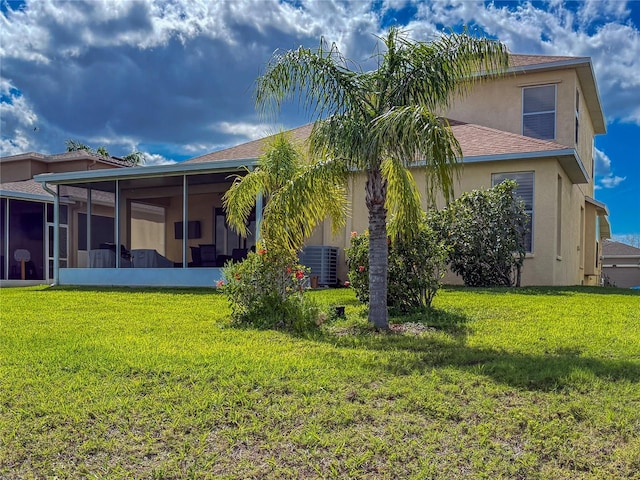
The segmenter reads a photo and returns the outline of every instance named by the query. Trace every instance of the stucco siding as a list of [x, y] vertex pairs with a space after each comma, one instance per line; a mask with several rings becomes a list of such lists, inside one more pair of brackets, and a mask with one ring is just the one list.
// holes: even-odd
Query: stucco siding
[[[491, 188], [493, 173], [534, 172], [534, 189], [533, 252], [527, 255], [522, 274], [522, 285], [568, 285], [580, 284], [582, 276], [579, 266], [580, 252], [577, 247], [579, 243], [580, 207], [585, 202], [580, 200], [580, 191], [571, 184], [564, 171], [554, 159], [535, 159], [465, 164], [460, 181], [456, 183], [455, 192], [458, 197], [462, 192], [482, 188]], [[343, 249], [349, 246], [351, 231], [362, 232], [368, 228], [368, 217], [364, 199], [365, 174], [356, 174], [353, 178], [350, 193], [353, 200], [351, 214], [346, 227], [336, 236], [331, 235], [331, 228], [328, 221], [317, 229], [312, 238], [307, 241], [308, 246], [321, 244], [337, 246]], [[559, 174], [563, 180], [562, 221], [562, 255], [557, 255], [557, 179]], [[426, 192], [424, 171], [420, 169], [414, 169], [414, 176], [421, 192]], [[340, 279], [346, 279], [346, 267], [341, 257], [338, 275]], [[445, 280], [449, 283], [460, 283], [460, 279], [453, 275], [448, 275]], [[443, 207], [444, 203], [441, 197], [438, 201], [439, 207]]]

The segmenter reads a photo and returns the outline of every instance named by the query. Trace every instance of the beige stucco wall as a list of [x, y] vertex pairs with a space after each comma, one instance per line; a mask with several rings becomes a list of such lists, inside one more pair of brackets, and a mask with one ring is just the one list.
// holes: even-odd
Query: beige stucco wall
[[[510, 75], [502, 79], [476, 85], [467, 96], [452, 103], [451, 107], [442, 114], [449, 118], [485, 126], [522, 135], [522, 88], [526, 87], [551, 84], [556, 85], [556, 138], [552, 140], [569, 148], [575, 148], [590, 177], [593, 177], [593, 143], [594, 129], [578, 77], [574, 69], [564, 69], [555, 71]], [[576, 89], [579, 93], [579, 130], [578, 143], [575, 142], [575, 125]]]
[[[591, 258], [595, 269], [595, 213], [585, 208], [584, 232], [581, 238], [581, 208], [585, 207], [584, 194], [579, 186], [573, 185], [558, 162], [553, 158], [545, 159], [501, 161], [465, 164], [461, 177], [455, 188], [456, 196], [465, 191], [491, 187], [493, 173], [534, 172], [534, 187], [533, 252], [527, 255], [522, 274], [522, 285], [580, 285], [584, 278], [584, 254]], [[308, 245], [330, 245], [344, 248], [349, 245], [351, 231], [363, 232], [368, 226], [368, 218], [364, 199], [365, 174], [356, 174], [352, 180], [350, 194], [353, 200], [351, 216], [347, 220], [347, 226], [337, 235], [333, 236], [328, 222], [321, 226], [307, 242]], [[416, 168], [414, 175], [422, 193], [426, 191], [424, 172]], [[337, 275], [340, 279], [347, 279], [347, 270], [342, 251]], [[557, 216], [558, 176], [562, 181], [560, 223]], [[451, 274], [446, 277], [447, 283], [461, 283], [460, 279]], [[558, 251], [558, 234], [561, 235], [560, 251]], [[439, 198], [438, 204], [441, 208], [444, 202]]]
[[163, 256], [166, 252], [165, 210], [161, 207], [150, 206], [134, 202], [131, 206], [131, 236], [129, 245], [129, 249], [154, 249]]
[[30, 179], [35, 175], [47, 172], [46, 167], [43, 163], [27, 159], [18, 161], [6, 162], [0, 164], [0, 182], [11, 182], [22, 181]]

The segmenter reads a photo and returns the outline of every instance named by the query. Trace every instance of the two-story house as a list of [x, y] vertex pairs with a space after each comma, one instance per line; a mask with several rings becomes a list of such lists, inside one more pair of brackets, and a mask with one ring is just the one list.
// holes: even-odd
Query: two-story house
[[[523, 285], [559, 285], [598, 284], [600, 276], [600, 240], [610, 235], [606, 206], [594, 199], [594, 171], [593, 140], [595, 135], [606, 133], [605, 122], [590, 58], [511, 55], [511, 69], [505, 77], [480, 84], [464, 98], [454, 102], [449, 110], [441, 114], [449, 119], [454, 133], [462, 148], [464, 168], [456, 192], [492, 186], [509, 177], [519, 183], [519, 192], [532, 219], [522, 280]], [[58, 188], [62, 197], [69, 188], [114, 194], [116, 226], [112, 243], [140, 249], [132, 233], [132, 205], [145, 205], [162, 210], [164, 216], [163, 233], [153, 248], [175, 264], [170, 276], [165, 268], [162, 277], [152, 268], [123, 272], [118, 260], [113, 271], [84, 269], [74, 254], [57, 278], [60, 283], [155, 285], [213, 285], [221, 274], [215, 261], [204, 264], [199, 257], [201, 249], [223, 259], [245, 251], [256, 239], [241, 239], [226, 225], [221, 198], [230, 184], [229, 174], [239, 173], [254, 165], [266, 142], [262, 139], [198, 157], [176, 165], [153, 167], [137, 167], [111, 172], [84, 172], [38, 175], [35, 180]], [[329, 224], [320, 226], [306, 245], [328, 247], [339, 256], [329, 267], [335, 268], [335, 279], [346, 280], [346, 267], [342, 250], [350, 244], [350, 232], [367, 229], [363, 174], [353, 174], [349, 190], [352, 203], [352, 213], [343, 232], [333, 237]], [[303, 140], [311, 133], [309, 124], [290, 131], [294, 139]], [[79, 202], [76, 215], [92, 216]], [[418, 167], [414, 175], [419, 184], [425, 182]], [[257, 208], [253, 231], [260, 220], [261, 209]]]

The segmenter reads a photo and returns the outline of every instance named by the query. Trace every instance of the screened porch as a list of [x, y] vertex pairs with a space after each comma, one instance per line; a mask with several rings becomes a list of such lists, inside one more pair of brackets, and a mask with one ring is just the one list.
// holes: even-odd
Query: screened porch
[[[127, 286], [192, 286], [213, 287], [222, 277], [221, 268], [226, 262], [242, 260], [255, 246], [262, 202], [257, 198], [257, 208], [249, 220], [250, 235], [245, 238], [240, 237], [228, 226], [221, 199], [231, 184], [235, 175], [242, 174], [252, 167], [254, 160], [235, 160], [198, 164], [134, 167], [124, 169], [43, 174], [34, 178], [54, 194], [53, 251], [59, 253], [52, 259], [54, 283], [62, 285]], [[67, 206], [65, 220], [62, 214], [61, 205]]]

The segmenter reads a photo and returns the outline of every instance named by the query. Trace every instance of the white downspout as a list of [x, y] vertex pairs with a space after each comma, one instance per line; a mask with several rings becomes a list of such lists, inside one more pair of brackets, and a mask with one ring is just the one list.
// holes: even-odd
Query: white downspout
[[43, 189], [49, 193], [54, 197], [54, 243], [53, 247], [54, 251], [54, 256], [53, 260], [54, 272], [53, 284], [54, 286], [59, 284], [59, 197], [58, 192], [53, 190], [44, 182], [42, 184]]

